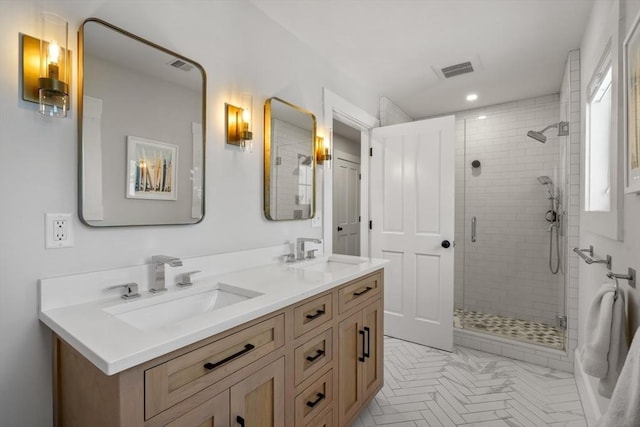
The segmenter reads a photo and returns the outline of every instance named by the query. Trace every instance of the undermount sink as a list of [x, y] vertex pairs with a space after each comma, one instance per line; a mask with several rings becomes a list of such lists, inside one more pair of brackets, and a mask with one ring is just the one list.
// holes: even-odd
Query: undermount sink
[[204, 313], [212, 312], [250, 299], [263, 294], [223, 283], [218, 283], [214, 286], [209, 286], [201, 290], [193, 289], [175, 292], [171, 294], [162, 295], [122, 304], [104, 310], [117, 318], [141, 330], [155, 329], [187, 319]]
[[304, 262], [299, 265], [294, 265], [294, 268], [313, 271], [326, 272], [330, 272], [328, 273], [339, 271], [348, 268], [352, 268], [367, 261], [368, 260], [355, 257], [344, 258], [332, 255], [328, 257]]

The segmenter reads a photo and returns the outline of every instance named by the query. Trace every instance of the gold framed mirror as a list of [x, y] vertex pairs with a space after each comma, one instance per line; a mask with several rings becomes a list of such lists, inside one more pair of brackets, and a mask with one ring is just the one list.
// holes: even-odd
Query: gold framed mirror
[[187, 224], [200, 223], [204, 215], [206, 84], [206, 73], [201, 65], [187, 58], [97, 18], [89, 18], [82, 25], [79, 32], [79, 93], [78, 97], [79, 111], [78, 129], [79, 137], [79, 218], [87, 225], [97, 227], [116, 226]]
[[314, 114], [302, 108], [273, 96], [264, 103], [264, 212], [267, 219], [272, 221], [291, 220], [306, 220], [314, 217], [316, 205], [316, 186], [315, 177], [316, 167], [315, 148], [317, 120]]

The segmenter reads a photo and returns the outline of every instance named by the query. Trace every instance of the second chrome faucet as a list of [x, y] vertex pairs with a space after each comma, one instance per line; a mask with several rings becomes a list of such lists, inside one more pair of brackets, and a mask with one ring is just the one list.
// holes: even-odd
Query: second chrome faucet
[[[305, 242], [309, 242], [321, 244], [322, 240], [315, 238], [296, 238], [296, 260], [300, 261], [306, 259], [307, 257], [305, 253]], [[310, 259], [314, 256], [309, 256]]]
[[181, 260], [178, 258], [168, 256], [160, 255], [154, 255], [151, 260], [154, 265], [155, 263], [155, 271], [153, 285], [149, 288], [150, 292], [155, 293], [166, 291], [165, 278], [165, 264], [174, 267], [178, 267], [183, 265]]

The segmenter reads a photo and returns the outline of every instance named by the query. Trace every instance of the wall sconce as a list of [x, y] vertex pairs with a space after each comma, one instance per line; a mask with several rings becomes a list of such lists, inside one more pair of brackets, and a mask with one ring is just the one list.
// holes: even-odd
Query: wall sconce
[[251, 141], [253, 137], [251, 129], [252, 123], [252, 97], [246, 94], [241, 96], [241, 105], [240, 107], [225, 103], [226, 138], [227, 144], [235, 145], [236, 146], [246, 148], [246, 141]]
[[316, 163], [320, 165], [320, 164], [324, 164], [325, 161], [329, 162], [332, 157], [330, 153], [330, 149], [329, 144], [325, 145], [325, 139], [319, 135], [316, 139]]
[[65, 19], [52, 13], [45, 12], [41, 13], [41, 29], [40, 40], [23, 34], [21, 39], [22, 43], [22, 96], [25, 101], [39, 103], [39, 111], [44, 115], [52, 117], [66, 117], [69, 106], [69, 81], [71, 65], [70, 54], [68, 47], [68, 24]]

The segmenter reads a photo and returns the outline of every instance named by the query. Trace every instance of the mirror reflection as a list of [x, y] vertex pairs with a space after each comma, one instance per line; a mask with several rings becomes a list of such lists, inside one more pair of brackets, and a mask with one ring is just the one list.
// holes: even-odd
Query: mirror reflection
[[315, 211], [315, 176], [316, 160], [314, 154], [316, 135], [316, 118], [312, 113], [281, 99], [273, 97], [267, 100], [265, 104], [264, 194], [265, 212], [266, 218], [270, 220], [300, 220], [313, 218]]
[[202, 220], [204, 213], [204, 130], [206, 79], [204, 69], [197, 63], [96, 18], [89, 18], [81, 27], [79, 49], [80, 88], [79, 99], [80, 112], [79, 129], [79, 167], [80, 219], [90, 226], [108, 226], [182, 224], [196, 223]]

